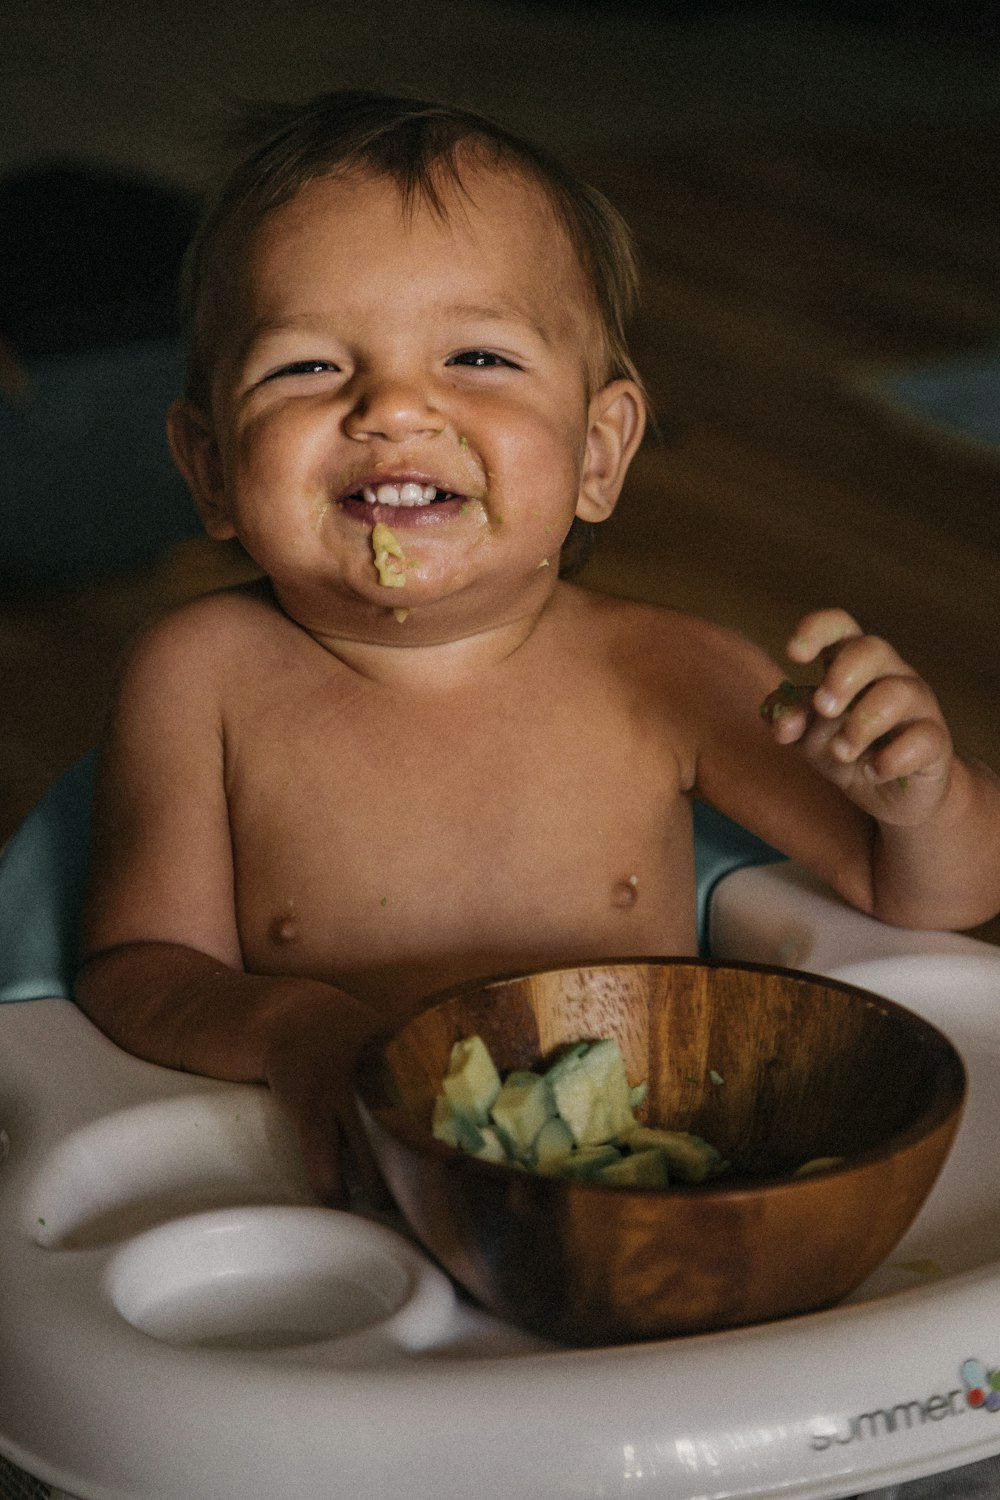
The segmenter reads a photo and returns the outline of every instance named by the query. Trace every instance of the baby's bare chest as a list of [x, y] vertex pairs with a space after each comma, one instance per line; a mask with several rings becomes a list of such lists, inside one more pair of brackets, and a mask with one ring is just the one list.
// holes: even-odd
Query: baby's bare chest
[[597, 690], [574, 698], [567, 693], [489, 694], [429, 704], [410, 699], [376, 702], [363, 694], [350, 702], [277, 704], [241, 724], [231, 758], [229, 795], [236, 865], [238, 913], [245, 957], [251, 968], [321, 973], [358, 993], [378, 993], [388, 977], [407, 997], [480, 973], [569, 958], [681, 948], [690, 936], [690, 832], [670, 735], [640, 711]]

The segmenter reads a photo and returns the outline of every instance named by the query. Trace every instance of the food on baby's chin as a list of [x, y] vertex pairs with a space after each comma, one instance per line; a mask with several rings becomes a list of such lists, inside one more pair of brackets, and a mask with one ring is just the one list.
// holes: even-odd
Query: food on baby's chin
[[397, 588], [405, 585], [405, 555], [399, 541], [389, 527], [378, 521], [373, 527], [371, 538], [375, 566], [378, 572], [380, 585]]
[[475, 1036], [455, 1043], [433, 1112], [432, 1133], [443, 1142], [486, 1160], [542, 1174], [612, 1185], [662, 1189], [671, 1181], [704, 1182], [724, 1171], [727, 1165], [714, 1147], [691, 1133], [643, 1127], [633, 1114], [646, 1098], [646, 1083], [629, 1086], [619, 1044], [610, 1039], [572, 1044], [544, 1073], [517, 1068], [502, 1079], [481, 1037]]

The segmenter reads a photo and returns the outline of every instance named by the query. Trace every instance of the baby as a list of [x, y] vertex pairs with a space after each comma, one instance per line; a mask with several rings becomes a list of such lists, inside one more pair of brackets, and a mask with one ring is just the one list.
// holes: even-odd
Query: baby
[[800, 697], [782, 687], [779, 668], [738, 635], [674, 611], [589, 593], [566, 578], [594, 526], [610, 516], [643, 433], [646, 401], [624, 340], [636, 282], [628, 234], [611, 206], [536, 149], [464, 110], [348, 92], [276, 113], [210, 208], [190, 254], [186, 302], [190, 365], [187, 393], [168, 413], [171, 448], [211, 537], [237, 539], [262, 570], [262, 581], [195, 600], [147, 630], [124, 667], [104, 736], [79, 1004], [116, 1042], [151, 1061], [231, 1080], [267, 1082], [295, 1125], [312, 1185], [330, 1202], [342, 1198], [341, 1146], [351, 1146], [370, 1190], [370, 1164], [351, 1101], [350, 1070], [360, 1044], [427, 993], [476, 976], [571, 961], [696, 950], [691, 798], [697, 794], [813, 870], [856, 907], [898, 925], [973, 926], [1000, 907], [1000, 784], [987, 770], [957, 758], [932, 692], [892, 649], [833, 607], [801, 620], [787, 651], [796, 665], [821, 664], [819, 686]]

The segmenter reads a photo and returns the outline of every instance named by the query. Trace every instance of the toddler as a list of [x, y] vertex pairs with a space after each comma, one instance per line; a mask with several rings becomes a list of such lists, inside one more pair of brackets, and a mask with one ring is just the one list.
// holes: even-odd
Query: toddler
[[190, 360], [187, 391], [168, 413], [170, 445], [210, 536], [237, 539], [260, 567], [262, 580], [195, 600], [148, 629], [127, 660], [109, 715], [98, 784], [93, 868], [78, 1003], [120, 1045], [152, 1061], [226, 1079], [267, 1082], [295, 1124], [311, 1183], [328, 1202], [342, 1199], [341, 1146], [351, 1145], [371, 1190], [369, 1159], [351, 1101], [350, 1071], [360, 1043], [426, 994], [477, 976], [552, 964], [696, 950], [691, 800], [695, 793], [814, 871], [852, 904], [893, 924], [967, 927], [990, 917], [1000, 904], [1000, 788], [990, 772], [957, 757], [931, 690], [894, 650], [833, 607], [801, 620], [787, 649], [795, 665], [819, 664], [815, 691], [789, 692], [778, 667], [739, 635], [672, 610], [598, 595], [570, 581], [593, 528], [611, 514], [644, 429], [646, 398], [625, 344], [636, 280], [628, 234], [612, 207], [539, 151], [466, 110], [343, 92], [273, 114], [208, 211], [189, 257], [185, 304]]

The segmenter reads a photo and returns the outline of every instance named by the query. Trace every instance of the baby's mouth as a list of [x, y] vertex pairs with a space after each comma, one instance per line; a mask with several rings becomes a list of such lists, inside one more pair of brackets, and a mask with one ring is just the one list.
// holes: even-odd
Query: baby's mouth
[[394, 480], [387, 479], [361, 483], [341, 495], [339, 503], [344, 511], [371, 526], [381, 521], [392, 525], [419, 525], [439, 520], [460, 512], [467, 499], [466, 495], [440, 486], [423, 478], [398, 478]]
[[443, 490], [431, 484], [409, 481], [401, 483], [382, 483], [377, 486], [367, 485], [348, 498], [361, 500], [370, 505], [381, 505], [404, 508], [421, 507], [458, 498], [453, 492]]

